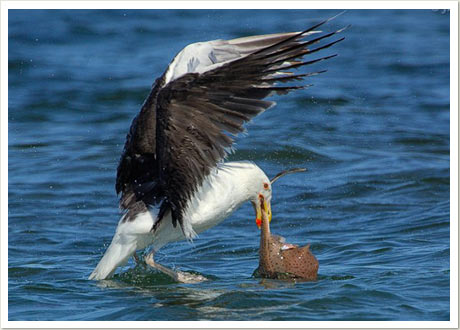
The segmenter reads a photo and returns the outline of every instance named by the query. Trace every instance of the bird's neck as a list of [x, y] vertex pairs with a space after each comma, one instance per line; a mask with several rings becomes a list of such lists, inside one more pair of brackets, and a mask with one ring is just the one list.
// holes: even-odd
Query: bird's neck
[[262, 225], [261, 230], [260, 251], [260, 257], [261, 261], [266, 258], [268, 258], [268, 253], [270, 242], [270, 236], [271, 236], [270, 232], [269, 221], [267, 217], [266, 211], [262, 211]]
[[275, 271], [275, 264], [279, 257], [279, 244], [276, 243], [270, 232], [269, 220], [265, 211], [262, 211], [262, 223], [260, 244], [259, 257], [259, 270], [264, 274], [271, 276]]
[[191, 219], [194, 230], [198, 233], [211, 227], [216, 225], [227, 217], [244, 203], [250, 199], [255, 194], [250, 190], [254, 186], [249, 178], [251, 166], [257, 166], [251, 163], [237, 162], [231, 162], [224, 165], [217, 171], [210, 174], [203, 184], [194, 196], [191, 201], [187, 212]]
[[262, 222], [261, 235], [266, 238], [270, 237], [270, 232], [269, 221], [267, 217], [267, 215], [265, 211], [262, 211]]

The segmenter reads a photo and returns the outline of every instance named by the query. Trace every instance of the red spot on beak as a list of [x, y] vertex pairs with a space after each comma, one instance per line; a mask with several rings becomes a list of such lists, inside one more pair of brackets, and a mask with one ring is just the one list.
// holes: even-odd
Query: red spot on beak
[[257, 226], [260, 228], [262, 224], [262, 220], [259, 218], [257, 218], [256, 221]]

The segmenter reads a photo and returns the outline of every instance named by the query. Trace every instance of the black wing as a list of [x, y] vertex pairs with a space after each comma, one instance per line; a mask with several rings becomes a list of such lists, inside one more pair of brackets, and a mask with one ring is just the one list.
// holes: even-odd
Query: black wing
[[155, 200], [156, 180], [158, 171], [156, 157], [156, 100], [160, 87], [163, 83], [164, 79], [162, 75], [156, 82], [153, 88], [144, 103], [138, 115], [134, 118], [127, 136], [123, 152], [117, 169], [116, 188], [117, 195], [121, 193], [119, 205], [120, 209], [127, 212], [124, 220], [133, 220], [135, 215], [141, 212], [146, 211], [148, 206], [156, 204]]
[[242, 132], [245, 123], [274, 104], [274, 102], [262, 100], [273, 93], [282, 94], [308, 86], [279, 86], [275, 84], [299, 80], [321, 72], [298, 74], [285, 71], [311, 64], [336, 56], [334, 55], [320, 57], [307, 61], [300, 61], [303, 57], [329, 47], [345, 38], [314, 47], [319, 42], [343, 30], [339, 30], [303, 41], [308, 33], [328, 21], [324, 21], [302, 32], [286, 34], [275, 42], [243, 57], [229, 62], [204, 73], [188, 73], [162, 86], [163, 76], [157, 83], [138, 116], [134, 119], [118, 169], [117, 182], [117, 192], [122, 192], [120, 207], [134, 213], [152, 204], [161, 205], [156, 226], [167, 212], [171, 212], [174, 226], [178, 223], [184, 228], [183, 214], [189, 200], [213, 168], [226, 157], [233, 143], [232, 136]]

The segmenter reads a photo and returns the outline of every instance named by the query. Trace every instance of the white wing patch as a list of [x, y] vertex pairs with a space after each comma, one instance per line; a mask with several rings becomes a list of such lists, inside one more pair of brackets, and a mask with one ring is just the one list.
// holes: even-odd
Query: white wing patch
[[169, 66], [165, 76], [165, 84], [166, 84], [188, 73], [202, 73], [222, 65], [230, 60], [241, 57], [241, 55], [235, 51], [233, 46], [229, 45], [225, 40], [215, 40], [214, 41], [193, 43], [187, 46], [176, 56]]
[[[271, 45], [275, 44], [279, 41], [299, 33], [300, 32], [292, 32], [288, 33], [282, 33], [247, 37], [228, 40], [215, 40], [204, 42], [199, 42], [188, 45], [180, 52], [176, 56], [170, 64], [165, 75], [165, 85], [174, 80], [188, 73], [202, 73], [216, 68], [222, 65], [250, 54]], [[321, 32], [322, 31], [311, 31], [303, 35], [305, 36]]]

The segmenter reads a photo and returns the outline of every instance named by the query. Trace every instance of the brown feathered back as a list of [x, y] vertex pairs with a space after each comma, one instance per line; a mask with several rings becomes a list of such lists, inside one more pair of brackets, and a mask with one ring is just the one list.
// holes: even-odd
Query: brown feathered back
[[297, 278], [307, 280], [316, 280], [319, 266], [319, 262], [311, 252], [308, 245], [301, 247], [286, 243], [283, 237], [270, 234], [269, 222], [265, 210], [262, 213], [262, 225], [259, 258], [259, 265], [258, 272], [261, 277], [268, 278], [278, 279]]

